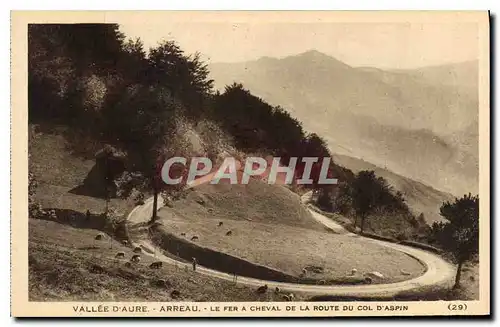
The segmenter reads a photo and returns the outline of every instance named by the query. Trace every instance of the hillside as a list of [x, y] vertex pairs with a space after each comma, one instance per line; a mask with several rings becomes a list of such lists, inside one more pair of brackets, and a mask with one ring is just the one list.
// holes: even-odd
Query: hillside
[[[367, 240], [364, 236], [389, 240], [428, 240], [429, 227], [411, 213], [402, 194], [393, 191], [387, 182], [370, 171], [357, 175], [334, 163], [324, 170], [315, 164], [311, 170], [312, 185], [283, 187], [253, 180], [249, 185], [204, 185], [188, 190], [165, 182], [165, 161], [174, 156], [184, 158], [191, 165], [175, 166], [175, 175], [186, 176], [196, 157], [208, 157], [218, 166], [224, 157], [279, 156], [283, 164], [293, 157], [332, 157], [327, 144], [368, 156], [368, 162], [387, 162], [391, 171], [409, 174], [413, 179], [436, 182], [441, 187], [458, 187], [450, 176], [460, 176], [463, 183], [468, 183], [468, 174], [457, 174], [456, 169], [468, 169], [474, 156], [474, 120], [467, 113], [450, 118], [467, 99], [458, 97], [453, 85], [437, 86], [406, 73], [356, 69], [315, 51], [284, 59], [262, 58], [251, 73], [258, 72], [256, 82], [262, 90], [284, 101], [270, 104], [235, 82], [223, 92], [213, 92], [214, 82], [200, 53], [188, 54], [173, 40], [163, 40], [147, 52], [141, 39], [127, 40], [116, 24], [31, 24], [28, 29], [29, 70], [28, 75], [29, 169], [28, 182], [30, 298], [37, 300], [65, 299], [122, 300], [135, 299], [207, 301], [239, 300], [243, 301], [272, 300], [276, 297], [247, 288], [238, 289], [217, 280], [222, 272], [233, 274], [233, 285], [238, 275], [262, 279], [245, 285], [259, 286], [269, 280], [325, 284], [380, 283], [364, 276], [369, 273], [389, 283], [423, 275], [426, 259], [417, 259], [400, 247]], [[319, 208], [337, 211], [320, 219], [317, 212], [309, 211], [292, 189], [317, 195]], [[340, 214], [361, 232], [345, 238], [347, 231], [334, 221]], [[323, 174], [342, 180], [340, 187], [317, 187]], [[207, 268], [219, 270], [200, 279], [191, 270], [202, 273]], [[277, 82], [278, 88], [260, 82], [263, 75], [266, 82]], [[462, 153], [458, 151], [463, 143], [472, 145]], [[413, 289], [413, 280], [405, 284]], [[293, 289], [306, 292], [301, 286]]]
[[478, 75], [478, 61], [476, 60], [465, 62], [445, 65], [425, 67], [411, 70], [396, 70], [395, 72], [408, 74], [415, 78], [419, 79], [426, 83], [436, 86], [447, 86], [457, 88], [461, 94], [466, 93], [470, 98], [478, 98], [478, 91], [477, 89], [479, 76]]
[[[243, 264], [239, 260], [254, 263], [280, 272], [291, 281], [298, 278], [300, 282], [317, 282], [322, 279], [326, 284], [345, 284], [362, 282], [361, 275], [377, 270], [383, 274], [385, 282], [397, 282], [421, 275], [425, 268], [416, 260], [408, 256], [381, 246], [372, 245], [368, 246], [361, 240], [332, 232], [316, 221], [300, 202], [299, 197], [283, 186], [267, 184], [254, 179], [248, 185], [212, 185], [206, 184], [193, 188], [185, 198], [173, 203], [171, 207], [164, 207], [159, 211], [160, 223], [158, 230], [164, 248], [188, 259], [195, 256], [201, 265], [224, 271], [230, 270]], [[252, 277], [264, 277], [264, 273], [245, 268], [240, 274]], [[223, 253], [234, 257], [232, 264], [222, 257], [217, 253]], [[349, 273], [354, 266], [360, 275], [350, 277]], [[306, 275], [302, 275], [303, 269], [310, 270]], [[409, 273], [401, 274], [401, 269]], [[318, 271], [312, 272], [314, 266]]]
[[374, 165], [370, 163], [357, 158], [341, 155], [334, 155], [334, 159], [337, 164], [350, 168], [355, 173], [364, 170], [373, 170], [377, 176], [382, 177], [388, 181], [391, 186], [396, 190], [402, 192], [413, 214], [417, 216], [423, 212], [426, 222], [430, 225], [434, 222], [443, 220], [439, 213], [439, 209], [442, 203], [453, 199], [452, 195], [435, 189], [427, 185], [394, 173], [391, 171]]
[[[408, 177], [425, 183], [437, 189], [456, 194], [477, 191], [478, 154], [475, 148], [465, 144], [477, 144], [477, 134], [477, 93], [464, 91], [463, 83], [469, 91], [473, 87], [474, 79], [461, 82], [468, 74], [455, 74], [455, 80], [449, 78], [442, 85], [435, 82], [448, 71], [440, 67], [430, 68], [419, 71], [386, 71], [374, 68], [354, 68], [317, 51], [310, 51], [294, 56], [278, 59], [268, 57], [246, 63], [214, 64], [210, 66], [211, 76], [215, 81], [216, 88], [221, 89], [235, 81], [240, 82], [253, 93], [274, 105], [281, 105], [302, 122], [307, 130], [313, 131], [326, 138], [332, 150], [336, 153], [358, 157]], [[476, 66], [468, 64], [469, 70], [478, 70]]]
[[204, 184], [191, 189], [185, 199], [176, 201], [172, 211], [183, 216], [194, 216], [199, 217], [206, 216], [211, 219], [223, 218], [227, 219], [248, 221], [254, 223], [264, 223], [305, 228], [322, 231], [324, 227], [313, 219], [310, 212], [301, 204], [299, 196], [283, 186], [277, 185], [271, 185], [253, 178], [245, 185], [231, 185], [225, 180], [221, 180], [218, 185]]
[[[116, 241], [110, 242], [106, 240], [99, 242], [94, 241], [97, 230], [85, 228], [81, 229], [46, 220], [29, 219], [29, 301], [159, 301], [163, 302], [184, 301], [281, 301], [281, 295], [272, 293], [266, 294], [257, 294], [254, 289], [218, 279], [208, 277], [165, 264], [160, 270], [152, 270], [147, 266], [155, 260], [146, 256], [142, 262], [132, 267], [124, 266], [125, 262], [133, 255], [132, 248], [124, 246]], [[117, 252], [124, 252], [127, 256], [123, 259], [115, 259]], [[171, 294], [175, 290], [181, 294], [177, 297]], [[301, 294], [297, 294], [298, 298], [302, 298]]]
[[[166, 302], [175, 301], [279, 301], [282, 297], [278, 294], [257, 294], [254, 289], [225, 281], [200, 275], [168, 265], [157, 271], [152, 270], [147, 267], [155, 259], [145, 256], [139, 265], [132, 267], [124, 267], [125, 262], [133, 255], [132, 248], [112, 239], [106, 233], [103, 241], [94, 241], [96, 234], [104, 232], [105, 220], [96, 214], [103, 212], [105, 207], [105, 199], [73, 193], [73, 190], [82, 183], [94, 164], [93, 160], [83, 160], [70, 154], [63, 136], [65, 128], [53, 128], [51, 133], [42, 132], [39, 127], [31, 126], [29, 147], [31, 172], [35, 174], [39, 184], [34, 198], [45, 208], [54, 208], [57, 214], [57, 219], [29, 219], [29, 297], [31, 301], [158, 301]], [[134, 202], [116, 198], [111, 200], [111, 205], [125, 214], [134, 207]], [[89, 221], [85, 220], [85, 210], [90, 210], [93, 218]], [[114, 257], [119, 252], [124, 252], [126, 257], [120, 260]], [[170, 294], [174, 290], [180, 291], [180, 296], [176, 299]], [[165, 280], [169, 285], [158, 285], [159, 280]], [[298, 299], [303, 297], [297, 293]]]

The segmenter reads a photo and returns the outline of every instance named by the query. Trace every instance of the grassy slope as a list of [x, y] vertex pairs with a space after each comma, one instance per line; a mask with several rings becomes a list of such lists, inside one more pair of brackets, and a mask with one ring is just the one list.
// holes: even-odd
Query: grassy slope
[[[265, 294], [257, 294], [254, 289], [238, 285], [225, 281], [208, 277], [168, 265], [158, 270], [149, 269], [148, 265], [155, 259], [147, 256], [142, 256], [143, 261], [129, 269], [123, 265], [133, 254], [131, 249], [107, 238], [102, 241], [93, 241], [97, 231], [90, 229], [78, 229], [50, 221], [30, 219], [29, 264], [30, 268], [29, 281], [29, 297], [31, 301], [162, 301], [174, 301], [170, 295], [173, 289], [180, 291], [180, 297], [174, 300], [182, 301], [281, 301], [281, 296], [272, 292]], [[170, 287], [161, 287], [154, 285], [160, 278], [171, 283]], [[102, 273], [93, 273], [91, 268], [95, 263], [104, 269]], [[125, 259], [115, 259], [116, 252], [125, 252]]]
[[187, 197], [176, 202], [174, 212], [201, 217], [205, 216], [258, 223], [268, 223], [299, 227], [323, 231], [324, 227], [313, 219], [309, 211], [300, 204], [300, 197], [283, 186], [271, 185], [257, 179], [251, 179], [247, 185], [231, 185], [225, 180], [221, 180], [218, 185], [206, 184], [195, 187], [188, 193]]
[[[35, 175], [39, 185], [37, 189], [36, 196], [37, 200], [46, 208], [70, 209], [84, 214], [88, 208], [92, 213], [99, 213], [104, 211], [105, 207], [105, 200], [89, 196], [79, 195], [69, 192], [81, 184], [94, 165], [94, 161], [90, 160], [83, 160], [72, 156], [66, 148], [66, 144], [63, 136], [56, 134], [37, 133], [31, 128], [30, 133], [29, 152], [31, 156], [30, 165], [30, 169]], [[124, 214], [133, 207], [133, 203], [119, 199], [112, 199], [110, 203]]]
[[[273, 295], [260, 296], [245, 287], [227, 285], [218, 280], [195, 275], [196, 279], [190, 278], [183, 272], [171, 271], [171, 267], [164, 267], [164, 272], [153, 272], [143, 267], [131, 273], [123, 273], [123, 269], [117, 266], [113, 257], [121, 245], [115, 244], [107, 256], [102, 250], [107, 250], [107, 245], [96, 251], [81, 249], [93, 245], [92, 237], [99, 231], [88, 229], [78, 229], [57, 223], [38, 220], [30, 220], [30, 258], [36, 258], [30, 261], [30, 300], [52, 300], [56, 301], [89, 299], [98, 300], [153, 300], [170, 301], [170, 292], [150, 286], [150, 281], [158, 277], [171, 280], [175, 288], [181, 290], [181, 299], [197, 298], [215, 300], [221, 295], [226, 300], [244, 299], [257, 301], [272, 300]], [[46, 207], [65, 208], [84, 213], [88, 208], [93, 212], [102, 212], [104, 208], [104, 200], [68, 193], [71, 189], [80, 184], [93, 165], [93, 161], [83, 161], [69, 155], [65, 148], [64, 139], [59, 135], [41, 134], [31, 139], [29, 146], [32, 170], [36, 175], [39, 182], [36, 197]], [[475, 298], [478, 293], [477, 267], [471, 266], [463, 274], [464, 290], [459, 297]], [[97, 260], [105, 269], [106, 273], [89, 279], [88, 267]], [[243, 208], [232, 207], [229, 200], [225, 208], [219, 208], [221, 216], [233, 212], [239, 213]], [[121, 200], [112, 200], [113, 205], [125, 212], [133, 205]], [[186, 209], [195, 212], [205, 210], [198, 204]], [[321, 227], [308, 224], [309, 229], [320, 231]], [[276, 217], [284, 218], [281, 209], [275, 211]], [[238, 215], [233, 215], [231, 219], [237, 219]], [[214, 211], [214, 220], [218, 217]]]
[[[29, 243], [30, 261], [30, 300], [49, 300], [58, 301], [81, 300], [119, 300], [170, 301], [170, 291], [175, 288], [181, 292], [181, 300], [193, 300], [228, 301], [232, 300], [253, 301], [279, 300], [281, 296], [272, 294], [257, 295], [252, 288], [237, 286], [218, 280], [180, 271], [168, 266], [159, 271], [150, 271], [144, 264], [133, 270], [126, 269], [117, 263], [113, 256], [119, 251], [125, 251], [130, 258], [130, 250], [117, 243], [113, 243], [113, 249], [109, 249], [109, 243], [94, 244], [93, 238], [100, 231], [90, 228], [75, 228], [56, 222], [30, 219]], [[36, 198], [44, 207], [68, 209], [82, 217], [88, 208], [93, 213], [103, 212], [105, 205], [105, 200], [96, 198], [68, 193], [81, 183], [93, 165], [93, 161], [84, 161], [70, 155], [65, 147], [64, 137], [56, 134], [37, 134], [31, 131], [29, 149], [31, 156], [31, 167], [39, 182]], [[118, 199], [113, 199], [111, 204], [124, 213], [133, 207], [132, 203]], [[158, 278], [169, 279], [174, 287], [167, 289], [162, 289], [149, 284]], [[95, 263], [101, 265], [106, 271], [102, 274], [91, 274], [88, 268]], [[99, 249], [89, 249], [95, 245], [99, 245]], [[81, 227], [86, 225], [78, 223]]]
[[[343, 278], [350, 273], [351, 269], [356, 268], [360, 274], [378, 270], [386, 277], [386, 281], [394, 282], [416, 277], [424, 272], [424, 268], [419, 262], [404, 254], [379, 246], [366, 247], [362, 241], [353, 238], [327, 232], [324, 227], [315, 221], [300, 203], [297, 196], [281, 186], [271, 186], [255, 180], [246, 187], [239, 185], [205, 185], [198, 187], [185, 199], [175, 203], [173, 209], [165, 207], [160, 210], [164, 231], [178, 236], [186, 232], [186, 242], [194, 235], [199, 236], [198, 245], [226, 253], [279, 270], [291, 275], [298, 276], [307, 265], [324, 267], [324, 273], [310, 273], [307, 277], [327, 280]], [[402, 269], [412, 274], [408, 276], [400, 274]], [[224, 235], [229, 230], [233, 231], [231, 236]], [[218, 227], [219, 222], [223, 222], [223, 227]], [[251, 222], [244, 218], [251, 217]]]

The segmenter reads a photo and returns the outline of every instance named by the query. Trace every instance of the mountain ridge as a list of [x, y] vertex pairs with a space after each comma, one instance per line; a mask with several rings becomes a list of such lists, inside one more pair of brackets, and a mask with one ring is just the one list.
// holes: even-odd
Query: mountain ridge
[[331, 148], [348, 148], [352, 153], [342, 153], [359, 157], [376, 164], [386, 161], [388, 169], [394, 169], [409, 178], [422, 182], [442, 191], [459, 194], [477, 191], [478, 154], [474, 145], [478, 143], [477, 123], [478, 109], [477, 95], [471, 91], [474, 80], [463, 81], [465, 75], [474, 75], [474, 61], [464, 63], [465, 69], [458, 67], [455, 71], [467, 71], [467, 74], [455, 74], [444, 83], [438, 83], [440, 74], [446, 75], [455, 64], [440, 67], [438, 72], [425, 68], [391, 71], [380, 69], [352, 67], [335, 58], [315, 50], [310, 50], [299, 54], [280, 58], [267, 58], [238, 63], [210, 65], [210, 70], [217, 89], [236, 82], [242, 83], [244, 87], [271, 104], [282, 106], [303, 123], [305, 129], [317, 133], [327, 139]]

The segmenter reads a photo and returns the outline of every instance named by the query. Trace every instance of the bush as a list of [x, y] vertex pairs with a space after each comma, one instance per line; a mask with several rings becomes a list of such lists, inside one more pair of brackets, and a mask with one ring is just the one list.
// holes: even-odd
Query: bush
[[115, 231], [119, 225], [126, 221], [126, 219], [125, 215], [121, 213], [116, 209], [115, 208], [110, 206], [107, 211], [101, 214], [104, 218], [107, 226], [110, 230]]
[[187, 194], [187, 189], [182, 188], [178, 187], [180, 188], [172, 188], [161, 192], [161, 197], [163, 198], [163, 202], [164, 206], [166, 206], [172, 208], [174, 202], [181, 199], [181, 198], [185, 198]]
[[57, 220], [58, 218], [58, 216], [55, 209], [52, 209], [48, 211], [48, 217], [53, 220]]
[[47, 213], [43, 208], [42, 205], [38, 202], [34, 202], [29, 204], [29, 217], [39, 219], [44, 217], [48, 214]]
[[141, 192], [134, 188], [131, 193], [131, 196], [136, 206], [141, 205], [143, 205], [145, 202], [145, 196], [143, 192]]
[[139, 172], [132, 172], [124, 171], [119, 177], [114, 180], [114, 183], [116, 187], [118, 197], [123, 198], [131, 197], [135, 202], [138, 193], [138, 189], [145, 189], [146, 180], [145, 176]]
[[319, 192], [317, 200], [317, 204], [320, 209], [331, 212], [334, 210], [334, 202], [331, 190], [327, 188], [323, 188], [319, 190]]

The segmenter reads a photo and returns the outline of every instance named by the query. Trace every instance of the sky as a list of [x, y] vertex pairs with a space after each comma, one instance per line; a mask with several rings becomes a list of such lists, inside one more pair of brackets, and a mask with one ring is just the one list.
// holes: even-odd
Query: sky
[[313, 49], [324, 53], [355, 67], [366, 66], [381, 68], [406, 69], [437, 65], [478, 59], [478, 29], [476, 23], [468, 22], [439, 21], [439, 20], [412, 23], [403, 21], [399, 22], [374, 22], [370, 23], [358, 22], [323, 22], [313, 21], [292, 23], [285, 21], [270, 22], [262, 21], [251, 21], [233, 22], [221, 20], [217, 21], [178, 20], [166, 21], [129, 20], [118, 23], [122, 32], [128, 37], [134, 38], [139, 37], [144, 42], [146, 49], [157, 45], [160, 40], [175, 40], [186, 53], [200, 52], [208, 63], [249, 61], [265, 56], [278, 58], [298, 54]]

